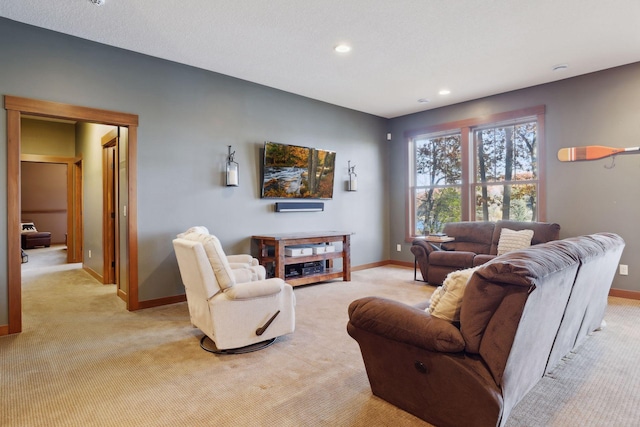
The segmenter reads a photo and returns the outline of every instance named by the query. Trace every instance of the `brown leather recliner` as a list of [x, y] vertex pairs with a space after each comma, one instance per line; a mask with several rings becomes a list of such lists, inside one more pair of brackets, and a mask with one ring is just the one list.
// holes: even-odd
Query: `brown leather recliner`
[[443, 231], [447, 236], [454, 237], [454, 241], [444, 243], [439, 247], [426, 241], [423, 237], [414, 239], [411, 249], [421, 273], [423, 280], [433, 285], [440, 285], [450, 272], [481, 265], [496, 257], [498, 252], [498, 244], [502, 229], [506, 228], [517, 231], [527, 229], [533, 230], [534, 234], [531, 243], [533, 245], [559, 239], [560, 226], [556, 223], [536, 222], [524, 222], [505, 220], [494, 222], [456, 222], [446, 224]]
[[481, 427], [505, 425], [512, 410], [525, 395], [571, 351], [575, 352], [587, 337], [601, 326], [607, 303], [607, 298], [624, 246], [621, 236], [609, 233], [598, 234], [554, 241], [507, 253], [479, 267], [468, 281], [460, 307], [460, 323], [456, 324], [437, 317], [424, 310], [430, 301], [414, 306], [378, 297], [360, 298], [349, 305], [347, 331], [358, 343], [373, 394], [430, 423], [442, 427], [474, 426]]

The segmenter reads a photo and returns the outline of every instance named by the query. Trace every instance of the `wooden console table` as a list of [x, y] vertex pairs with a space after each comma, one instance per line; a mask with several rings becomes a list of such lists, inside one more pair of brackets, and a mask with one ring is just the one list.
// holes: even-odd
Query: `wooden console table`
[[[252, 236], [253, 241], [258, 245], [257, 256], [260, 263], [270, 272], [270, 267], [273, 267], [273, 276], [281, 278], [293, 286], [315, 283], [332, 279], [341, 278], [345, 281], [350, 281], [351, 274], [350, 257], [350, 232], [325, 231], [327, 232], [318, 232], [293, 233]], [[328, 245], [334, 242], [342, 242], [342, 251], [331, 252], [300, 256], [285, 256], [285, 248], [289, 246], [308, 245], [319, 244]], [[294, 277], [285, 278], [285, 265], [309, 263], [321, 260], [324, 264], [324, 272]], [[333, 259], [342, 258], [342, 270], [333, 269]]]

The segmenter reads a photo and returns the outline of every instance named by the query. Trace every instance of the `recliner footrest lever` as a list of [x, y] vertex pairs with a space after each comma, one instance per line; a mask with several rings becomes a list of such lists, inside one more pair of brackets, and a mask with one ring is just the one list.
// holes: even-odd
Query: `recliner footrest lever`
[[260, 336], [261, 335], [263, 334], [280, 312], [280, 310], [278, 310], [265, 324], [257, 329], [256, 330], [256, 335]]

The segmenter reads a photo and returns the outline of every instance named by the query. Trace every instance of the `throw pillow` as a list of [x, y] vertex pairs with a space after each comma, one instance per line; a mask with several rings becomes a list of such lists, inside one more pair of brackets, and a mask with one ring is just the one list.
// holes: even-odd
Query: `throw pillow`
[[218, 238], [212, 235], [193, 232], [182, 236], [183, 239], [201, 242], [204, 248], [219, 285], [222, 290], [232, 287], [236, 282], [234, 274], [228, 262], [220, 242]]
[[27, 223], [21, 223], [21, 231], [24, 232], [37, 232], [37, 230], [33, 222], [29, 222]]
[[515, 231], [504, 227], [501, 231], [500, 238], [498, 244], [497, 255], [499, 256], [509, 252], [530, 247], [534, 232], [533, 230], [525, 230]]
[[430, 304], [426, 311], [433, 316], [452, 322], [460, 322], [460, 310], [465, 289], [468, 282], [472, 275], [480, 266], [470, 268], [449, 273], [444, 281], [442, 286], [439, 286], [431, 297]]

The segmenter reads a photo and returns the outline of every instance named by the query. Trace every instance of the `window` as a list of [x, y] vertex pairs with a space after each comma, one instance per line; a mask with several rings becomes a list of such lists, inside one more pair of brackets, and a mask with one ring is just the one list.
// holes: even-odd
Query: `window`
[[543, 147], [544, 107], [528, 109], [496, 115], [483, 119], [472, 119], [433, 127], [408, 133], [410, 168], [409, 215], [407, 238], [441, 231], [447, 222], [464, 221], [496, 221], [500, 219], [508, 219], [520, 221], [539, 221], [543, 215], [541, 204], [544, 199], [544, 184], [541, 179], [543, 167], [541, 163]]
[[473, 186], [475, 190], [475, 220], [493, 221], [508, 219], [520, 221], [537, 221], [538, 172], [537, 163], [537, 120], [528, 120], [515, 125], [499, 126], [474, 131], [475, 179]]
[[431, 135], [419, 136], [413, 142], [415, 158], [415, 184], [414, 188], [415, 212], [415, 235], [424, 235], [441, 230], [446, 222], [461, 221], [462, 171], [462, 155], [461, 136], [459, 132], [440, 136]]

